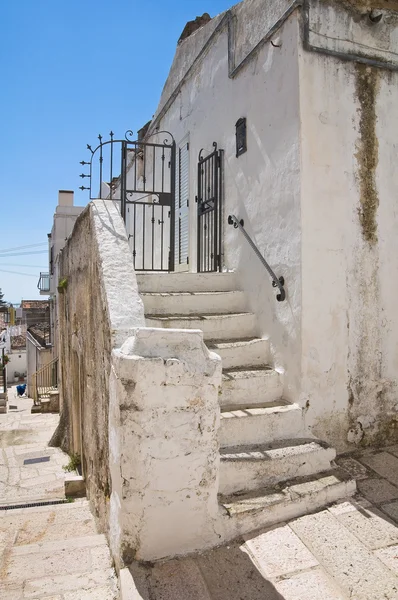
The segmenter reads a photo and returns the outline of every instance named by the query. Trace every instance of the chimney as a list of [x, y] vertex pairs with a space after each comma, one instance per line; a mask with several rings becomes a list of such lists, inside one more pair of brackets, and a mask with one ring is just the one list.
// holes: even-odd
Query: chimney
[[58, 206], [73, 206], [74, 204], [74, 192], [72, 191], [63, 190], [59, 190], [58, 195]]

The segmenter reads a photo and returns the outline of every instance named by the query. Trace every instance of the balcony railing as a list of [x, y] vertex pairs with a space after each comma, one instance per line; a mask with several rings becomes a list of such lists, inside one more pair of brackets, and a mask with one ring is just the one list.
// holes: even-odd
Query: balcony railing
[[41, 293], [49, 293], [50, 291], [50, 274], [48, 273], [40, 273], [40, 277], [37, 286]]

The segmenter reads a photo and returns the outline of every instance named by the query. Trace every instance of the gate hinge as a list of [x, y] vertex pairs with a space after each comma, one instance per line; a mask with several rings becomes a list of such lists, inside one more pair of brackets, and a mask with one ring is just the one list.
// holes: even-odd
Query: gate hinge
[[187, 255], [187, 264], [189, 264], [189, 258]]
[[186, 148], [189, 152], [189, 142], [187, 142], [187, 144]]
[[198, 200], [198, 196], [195, 196], [195, 201], [197, 204]]

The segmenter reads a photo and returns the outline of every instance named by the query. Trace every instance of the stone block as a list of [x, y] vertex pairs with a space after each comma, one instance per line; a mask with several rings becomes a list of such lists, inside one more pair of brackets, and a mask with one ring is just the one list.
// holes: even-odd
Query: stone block
[[356, 460], [350, 457], [343, 457], [336, 460], [338, 465], [349, 473], [351, 477], [357, 480], [362, 479], [369, 477], [369, 474], [366, 468]]
[[241, 549], [246, 549], [259, 566], [263, 574], [267, 578], [273, 578], [283, 576], [298, 570], [307, 569], [318, 565], [318, 562], [288, 525], [283, 525], [258, 534], [253, 537], [245, 537], [245, 545]]
[[365, 455], [359, 460], [381, 476], [385, 478], [392, 483], [398, 485], [398, 458], [386, 452], [378, 452], [380, 453]]
[[382, 512], [373, 507], [365, 508], [360, 506], [360, 511], [355, 504], [351, 504], [351, 510], [333, 514], [344, 526], [348, 530], [367, 547], [372, 550], [398, 543], [398, 528], [384, 516]]
[[383, 479], [366, 479], [358, 482], [358, 486], [359, 492], [369, 500], [377, 504], [387, 502], [398, 498], [398, 488], [387, 481]]
[[274, 583], [277, 590], [282, 596], [284, 600], [321, 600], [345, 600], [346, 597], [338, 590], [333, 582], [322, 568], [317, 568], [307, 572], [299, 573], [288, 578]]
[[290, 524], [293, 530], [321, 563], [327, 565], [328, 571], [345, 594], [349, 597], [358, 600], [366, 600], [383, 598], [387, 600], [395, 600], [398, 596], [398, 580], [388, 568], [348, 530], [328, 511], [323, 511], [317, 514], [302, 517]]
[[64, 484], [65, 486], [65, 495], [68, 497], [84, 497], [86, 494], [86, 487], [84, 478], [80, 475], [68, 474], [66, 477]]

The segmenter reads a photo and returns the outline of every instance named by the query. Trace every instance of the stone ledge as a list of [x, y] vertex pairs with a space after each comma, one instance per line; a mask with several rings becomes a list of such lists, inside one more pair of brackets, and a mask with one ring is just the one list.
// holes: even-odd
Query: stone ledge
[[86, 487], [84, 478], [80, 475], [75, 475], [69, 474], [71, 475], [67, 475], [64, 484], [66, 497], [85, 497], [86, 493]]

